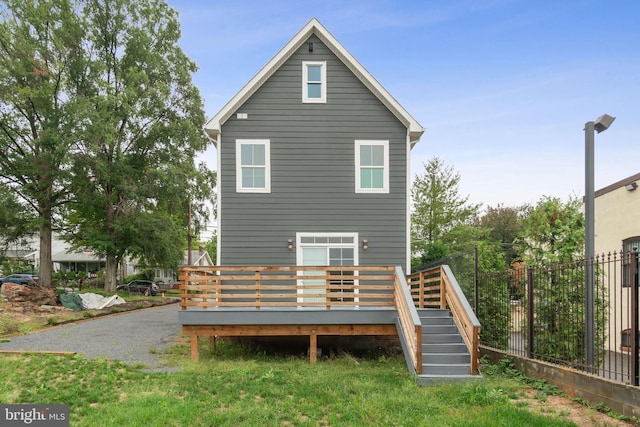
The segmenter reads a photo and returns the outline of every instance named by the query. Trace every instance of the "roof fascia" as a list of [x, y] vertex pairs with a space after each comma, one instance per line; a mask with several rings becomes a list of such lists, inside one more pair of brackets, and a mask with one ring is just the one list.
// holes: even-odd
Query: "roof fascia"
[[411, 115], [360, 63], [354, 56], [350, 54], [338, 40], [321, 24], [317, 22], [319, 30], [316, 34], [329, 48], [371, 92], [407, 127], [412, 147], [418, 142], [425, 130]]
[[221, 127], [241, 105], [245, 102], [277, 71], [312, 34], [316, 35], [358, 78], [407, 128], [412, 147], [417, 143], [425, 130], [375, 78], [371, 75], [317, 19], [313, 18], [224, 106], [215, 116], [206, 123], [204, 129], [209, 138], [217, 145]]
[[313, 19], [299, 32], [238, 92], [215, 116], [206, 123], [204, 128], [206, 133], [217, 146], [218, 138], [222, 126], [238, 108], [252, 96], [262, 85], [267, 80], [283, 65], [313, 32], [315, 19]]

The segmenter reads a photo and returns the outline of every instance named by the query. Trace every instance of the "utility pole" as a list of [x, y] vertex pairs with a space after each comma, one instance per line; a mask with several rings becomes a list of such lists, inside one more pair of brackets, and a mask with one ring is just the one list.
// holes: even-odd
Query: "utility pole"
[[594, 220], [595, 215], [594, 172], [594, 132], [600, 133], [608, 129], [616, 118], [605, 114], [594, 121], [586, 122], [584, 130], [585, 134], [585, 255], [585, 360], [587, 371], [591, 373], [595, 372], [595, 329], [594, 268], [595, 246], [594, 248], [595, 232]]
[[193, 239], [191, 225], [192, 221], [191, 206], [191, 201], [189, 201], [188, 206], [188, 240], [187, 259], [187, 263], [188, 265], [192, 265], [192, 237]]

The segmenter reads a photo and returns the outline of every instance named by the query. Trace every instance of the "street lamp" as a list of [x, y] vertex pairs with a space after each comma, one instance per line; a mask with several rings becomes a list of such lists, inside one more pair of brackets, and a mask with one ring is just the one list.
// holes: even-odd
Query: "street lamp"
[[591, 121], [585, 123], [585, 243], [585, 306], [586, 323], [585, 328], [585, 356], [587, 368], [590, 372], [593, 372], [594, 366], [594, 343], [595, 339], [594, 330], [594, 237], [594, 206], [595, 202], [594, 183], [594, 131], [600, 133], [608, 129], [616, 118], [604, 113], [595, 122]]

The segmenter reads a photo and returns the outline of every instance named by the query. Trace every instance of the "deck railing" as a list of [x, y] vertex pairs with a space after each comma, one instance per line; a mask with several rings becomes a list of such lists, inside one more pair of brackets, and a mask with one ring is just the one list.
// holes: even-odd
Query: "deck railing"
[[228, 307], [252, 308], [256, 310], [269, 307], [322, 307], [328, 310], [341, 307], [394, 307], [395, 267], [339, 266], [334, 267], [288, 266], [185, 266], [180, 269], [181, 309], [186, 310], [192, 307], [202, 309]]
[[380, 266], [333, 266], [329, 267], [291, 266], [184, 266], [180, 268], [181, 310], [196, 309], [203, 310], [212, 309], [237, 308], [258, 310], [272, 308], [312, 308], [329, 310], [361, 307], [389, 307], [397, 310], [404, 341], [409, 349], [411, 361], [417, 374], [421, 374], [421, 325], [404, 275], [400, 267]]
[[413, 301], [417, 308], [448, 308], [451, 312], [454, 319], [470, 352], [471, 374], [474, 375], [478, 372], [480, 324], [478, 320], [450, 269], [447, 264], [406, 276], [410, 288]]
[[257, 310], [276, 307], [331, 309], [363, 307], [390, 307], [397, 309], [404, 341], [417, 374], [421, 374], [421, 327], [416, 308], [449, 308], [471, 354], [471, 374], [477, 374], [479, 350], [479, 323], [448, 266], [442, 266], [405, 277], [400, 267], [379, 266], [186, 266], [180, 268], [181, 310], [232, 307]]
[[398, 312], [398, 318], [402, 327], [400, 328], [403, 334], [402, 338], [408, 349], [408, 353], [415, 370], [418, 375], [422, 374], [422, 329], [421, 322], [412, 300], [410, 289], [400, 267], [397, 267], [395, 278], [395, 290], [396, 308]]

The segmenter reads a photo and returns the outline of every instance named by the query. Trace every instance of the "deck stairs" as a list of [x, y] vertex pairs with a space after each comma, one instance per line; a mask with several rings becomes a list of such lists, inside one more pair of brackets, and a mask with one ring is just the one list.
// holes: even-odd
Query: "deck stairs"
[[481, 379], [482, 375], [471, 375], [471, 366], [470, 353], [456, 324], [449, 310], [443, 309], [417, 309], [422, 327], [422, 374], [418, 376], [417, 382], [421, 384], [428, 384], [441, 381], [466, 381], [472, 379]]

